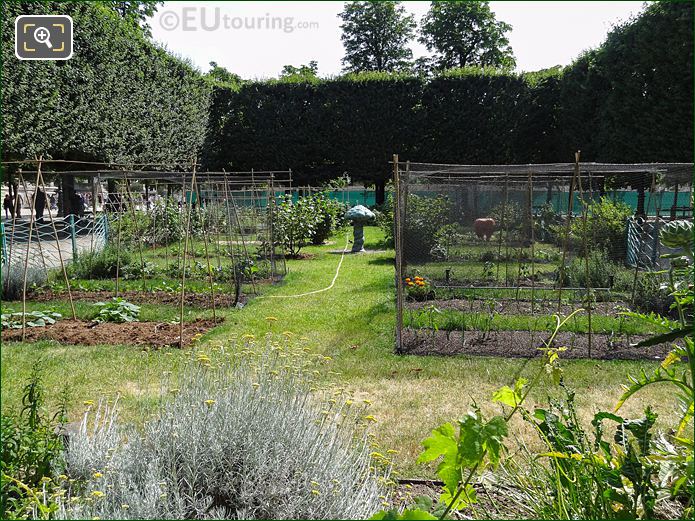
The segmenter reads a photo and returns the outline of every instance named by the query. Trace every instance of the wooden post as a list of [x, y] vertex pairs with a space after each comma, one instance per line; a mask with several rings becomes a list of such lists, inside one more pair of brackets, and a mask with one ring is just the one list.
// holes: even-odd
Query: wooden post
[[34, 209], [36, 201], [41, 170], [41, 166], [42, 156], [41, 156], [37, 165], [37, 171], [33, 201], [33, 203], [29, 210], [30, 217], [28, 237], [26, 249], [24, 270], [23, 277], [22, 306], [22, 341], [24, 341], [26, 337], [26, 297], [27, 281], [29, 262], [29, 253], [30, 253], [34, 219]]
[[[191, 212], [193, 203], [193, 192], [195, 184], [196, 172], [196, 160], [194, 158], [191, 181], [191, 193], [190, 200], [188, 204], [188, 208], [185, 233], [183, 256], [182, 281], [181, 284], [180, 311], [180, 332], [179, 347], [183, 349], [183, 330], [185, 287], [185, 279], [186, 261], [190, 229]], [[185, 190], [185, 182], [184, 185], [184, 202], [186, 201]]]
[[393, 154], [394, 198], [394, 243], [395, 247], [396, 283], [396, 353], [401, 354], [403, 351], [402, 335], [403, 323], [403, 283], [402, 260], [403, 253], [402, 232], [402, 216], [401, 212], [402, 202], [402, 190], [399, 169], [399, 159], [397, 154]]
[[[56, 227], [55, 222], [53, 218], [50, 219], [56, 243], [56, 246], [63, 276], [65, 282], [71, 308], [73, 319], [77, 320], [76, 319], [76, 312], [71, 292], [70, 284], [62, 254], [60, 246], [60, 242]], [[45, 194], [46, 192], [46, 188], [42, 173], [41, 173], [40, 178], [42, 187]]]
[[568, 200], [567, 219], [565, 230], [564, 244], [559, 271], [560, 277], [558, 291], [558, 313], [560, 312], [561, 306], [561, 302], [562, 288], [564, 283], [565, 269], [565, 265], [568, 246], [569, 248], [569, 237], [571, 229], [572, 210], [575, 185], [575, 180], [579, 174], [579, 164], [578, 160], [580, 151], [575, 152], [575, 163], [574, 172], [570, 184]]
[[588, 357], [591, 358], [592, 352], [592, 314], [591, 287], [589, 264], [589, 247], [587, 234], [588, 212], [588, 208], [591, 203], [591, 197], [587, 203], [582, 187], [579, 165], [580, 157], [580, 152], [575, 152], [575, 171], [577, 175], [577, 184], [582, 204], [582, 223], [584, 231], [583, 238], [583, 249], [585, 264], [586, 307], [588, 318]]

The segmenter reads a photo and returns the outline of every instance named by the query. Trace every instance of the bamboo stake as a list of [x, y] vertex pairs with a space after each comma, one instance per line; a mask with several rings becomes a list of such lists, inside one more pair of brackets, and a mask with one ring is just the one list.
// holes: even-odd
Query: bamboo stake
[[[27, 280], [29, 261], [29, 254], [31, 246], [34, 218], [34, 213], [33, 209], [35, 206], [36, 198], [38, 190], [35, 189], [32, 207], [30, 209], [30, 217], [29, 228], [25, 260], [23, 278], [22, 307], [22, 341], [25, 341], [26, 335], [26, 298]], [[39, 162], [37, 168], [37, 173], [35, 186], [38, 187], [41, 168], [41, 162]], [[41, 159], [44, 156], [40, 156]]]
[[533, 213], [533, 176], [531, 171], [529, 170], [528, 178], [529, 182], [529, 201], [530, 199], [529, 207], [530, 233], [531, 247], [530, 245], [531, 255], [531, 313], [533, 316], [535, 305], [535, 225]]
[[580, 156], [580, 152], [575, 152], [575, 170], [577, 173], [577, 180], [580, 199], [582, 202], [582, 223], [584, 232], [583, 235], [583, 245], [585, 264], [586, 307], [588, 319], [588, 357], [591, 358], [592, 352], [592, 315], [591, 286], [589, 264], [589, 253], [587, 237], [588, 209], [589, 204], [585, 200], [584, 193], [582, 188], [581, 177], [579, 166]]
[[403, 321], [403, 280], [402, 263], [403, 249], [401, 229], [402, 227], [402, 217], [401, 213], [402, 201], [402, 193], [399, 169], [399, 159], [397, 154], [393, 154], [393, 170], [395, 195], [394, 200], [394, 231], [396, 275], [396, 353], [400, 355], [403, 351], [402, 337]]
[[[56, 242], [56, 246], [63, 276], [65, 281], [72, 313], [73, 319], [76, 320], [76, 312], [72, 296], [69, 279], [67, 275], [65, 264], [62, 255], [59, 238], [55, 224], [55, 220], [51, 219], [52, 228]], [[40, 178], [44, 193], [46, 192], [46, 188], [42, 173], [41, 173]]]
[[[643, 238], [644, 231], [643, 224], [638, 231], [638, 238], [639, 244], [635, 262], [635, 269], [633, 279], [633, 283], [630, 307], [634, 309], [636, 295], [640, 258], [642, 254], [644, 242], [645, 242]], [[652, 199], [652, 195], [655, 189], [655, 174], [652, 173], [651, 185], [647, 202], [645, 206], [645, 213], [644, 220], [648, 225], [648, 209]]]
[[[126, 189], [128, 196], [130, 204], [130, 208], [135, 228], [135, 232], [138, 237], [142, 237], [141, 232], [135, 209], [135, 205], [130, 188], [130, 180], [126, 178]], [[141, 264], [142, 284], [142, 288], [143, 292], [147, 291], [145, 268], [145, 264], [142, 245], [143, 241], [141, 240], [137, 240], [140, 260]]]
[[[36, 224], [36, 232], [38, 241], [37, 242], [39, 253], [47, 280], [48, 280], [49, 273], [42, 247], [41, 242], [41, 238], [39, 224], [37, 219]], [[35, 211], [36, 200], [38, 195], [38, 183], [35, 187], [33, 208], [29, 209], [33, 215]], [[28, 188], [26, 184], [26, 179], [22, 176], [20, 176], [21, 180], [24, 190], [25, 194], [28, 194]], [[27, 247], [28, 249], [30, 245], [30, 241]], [[37, 172], [37, 176], [41, 173]]]
[[[189, 239], [191, 214], [193, 197], [193, 190], [195, 185], [196, 171], [196, 160], [194, 159], [193, 164], [193, 168], [191, 180], [191, 197], [188, 206], [187, 219], [185, 233], [182, 276], [180, 306], [180, 325], [179, 329], [180, 333], [179, 343], [179, 347], [183, 348], [184, 309], [185, 289], [186, 259]], [[184, 189], [183, 200], [186, 201], [185, 192], [185, 187]]]
[[[565, 275], [565, 264], [569, 242], [570, 228], [572, 216], [573, 200], [574, 194], [575, 180], [578, 175], [579, 165], [577, 161], [575, 161], [575, 166], [573, 175], [570, 182], [569, 196], [568, 200], [567, 219], [565, 230], [564, 244], [559, 272], [563, 278]], [[561, 306], [561, 302], [562, 288], [565, 280], [559, 280], [558, 297], [558, 313], [560, 312]], [[580, 151], [575, 154], [575, 158], [577, 158]]]
[[[208, 223], [206, 222], [203, 223], [203, 228], [204, 248], [209, 279], [211, 296], [212, 306], [213, 319], [216, 319], [215, 297], [214, 284], [210, 259], [208, 247], [208, 229], [207, 231]], [[198, 192], [198, 187], [196, 183], [195, 188], [196, 192]], [[194, 171], [195, 173], [196, 165], [194, 161]]]
[[[117, 240], [117, 261], [116, 270], [115, 293], [116, 299], [119, 295], [120, 266], [121, 247], [122, 237], [122, 215], [123, 213], [122, 202], [120, 191], [118, 185], [116, 188], [117, 198], [114, 198], [117, 203], [117, 211], [115, 208], [111, 208], [118, 213]], [[125, 173], [123, 176], [125, 180]], [[111, 194], [108, 195], [111, 197]]]

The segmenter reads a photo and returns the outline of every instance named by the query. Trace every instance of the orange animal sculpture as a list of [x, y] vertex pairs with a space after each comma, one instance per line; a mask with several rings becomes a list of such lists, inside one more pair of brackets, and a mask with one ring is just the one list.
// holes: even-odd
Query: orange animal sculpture
[[483, 238], [488, 242], [495, 230], [496, 223], [494, 219], [490, 218], [479, 218], [474, 221], [474, 231], [478, 238]]

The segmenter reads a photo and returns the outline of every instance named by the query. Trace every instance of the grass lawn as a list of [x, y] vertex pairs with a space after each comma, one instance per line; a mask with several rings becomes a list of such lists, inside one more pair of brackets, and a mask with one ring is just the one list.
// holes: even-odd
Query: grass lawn
[[[460, 356], [454, 357], [397, 356], [393, 353], [394, 331], [394, 289], [393, 250], [346, 256], [336, 283], [332, 290], [296, 298], [276, 298], [324, 288], [332, 281], [345, 239], [341, 234], [330, 245], [304, 248], [310, 259], [287, 261], [289, 273], [281, 284], [265, 288], [263, 298], [252, 299], [243, 309], [217, 310], [227, 321], [201, 338], [200, 348], [224, 343], [247, 332], [258, 337], [268, 332], [280, 334], [287, 331], [306, 337], [310, 346], [333, 359], [322, 379], [327, 387], [344, 387], [358, 398], [372, 401], [371, 412], [377, 419], [374, 429], [381, 447], [400, 451], [393, 459], [399, 472], [408, 476], [433, 476], [432, 468], [415, 464], [420, 444], [432, 428], [463, 415], [473, 400], [489, 413], [497, 409], [489, 402], [493, 391], [534, 370], [536, 363], [522, 360]], [[30, 344], [8, 343], [2, 346], [2, 410], [20, 407], [21, 392], [35, 362], [42, 359], [49, 403], [56, 405], [62, 390], [68, 388], [71, 419], [78, 419], [84, 409], [83, 401], [120, 393], [123, 420], [140, 422], [155, 410], [163, 372], [176, 371], [188, 358], [188, 352], [172, 349], [148, 352], [129, 346], [63, 346], [48, 342]], [[588, 424], [595, 411], [614, 409], [627, 373], [652, 370], [657, 362], [570, 360], [563, 362], [567, 385], [575, 389], [582, 419]], [[656, 409], [662, 427], [674, 425], [677, 415], [669, 389], [652, 386], [625, 405], [624, 414], [636, 416], [649, 403]], [[175, 306], [143, 306], [143, 318], [165, 320], [176, 316]], [[379, 228], [366, 227], [366, 249], [379, 249], [383, 237]], [[529, 398], [531, 403], [547, 403], [548, 395], [558, 393], [555, 388], [541, 387]], [[534, 442], [531, 431], [516, 424], [509, 440]], [[29, 309], [58, 308], [68, 316], [66, 304], [34, 303]], [[87, 318], [92, 311], [90, 304], [78, 304], [78, 314]], [[189, 310], [186, 318], [209, 316], [209, 312]], [[18, 305], [4, 306], [3, 311], [17, 309]]]

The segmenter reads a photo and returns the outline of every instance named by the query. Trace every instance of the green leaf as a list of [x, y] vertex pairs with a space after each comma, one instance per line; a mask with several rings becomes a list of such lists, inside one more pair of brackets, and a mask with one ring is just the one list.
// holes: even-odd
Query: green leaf
[[456, 444], [454, 427], [451, 423], [446, 423], [432, 431], [432, 436], [423, 441], [423, 445], [426, 450], [418, 457], [417, 462], [420, 463], [430, 462], [451, 451], [456, 451]]
[[448, 506], [451, 505], [451, 510], [462, 510], [477, 502], [477, 493], [471, 484], [467, 484], [464, 491], [463, 490], [455, 501], [454, 500], [455, 494], [452, 494], [448, 491], [444, 491], [440, 496], [439, 500]]

